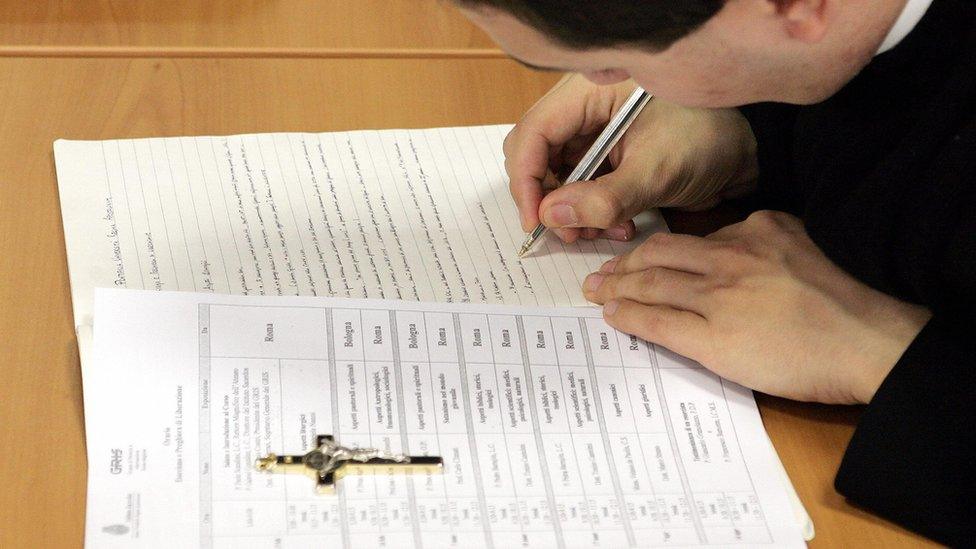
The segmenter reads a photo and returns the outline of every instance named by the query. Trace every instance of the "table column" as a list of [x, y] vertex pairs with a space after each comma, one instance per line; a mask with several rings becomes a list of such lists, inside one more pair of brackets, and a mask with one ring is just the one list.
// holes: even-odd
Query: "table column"
[[590, 470], [579, 459], [579, 450], [573, 435], [575, 428], [570, 425], [573, 420], [569, 392], [564, 385], [564, 377], [571, 374], [575, 380], [576, 372], [562, 368], [557, 357], [551, 323], [547, 317], [524, 316], [519, 318], [519, 331], [523, 338], [523, 359], [529, 371], [538, 431], [544, 443], [542, 454], [552, 490], [555, 510], [560, 526], [560, 535], [578, 545], [580, 540], [594, 541], [599, 539], [599, 513]]
[[640, 339], [613, 330], [601, 319], [586, 319], [584, 323], [588, 346], [596, 374], [603, 414], [620, 479], [620, 484], [635, 539], [639, 544], [694, 544], [699, 540], [674, 457], [672, 446], [663, 416], [648, 344]]
[[555, 538], [552, 518], [554, 506], [550, 502], [539, 456], [540, 446], [537, 442], [532, 422], [531, 406], [515, 318], [510, 316], [464, 315], [458, 316], [462, 348], [468, 379], [471, 412], [484, 483], [488, 520], [492, 527], [494, 542], [500, 547], [536, 544], [552, 545]]
[[213, 545], [217, 547], [269, 543], [283, 535], [299, 534], [313, 543], [337, 543], [340, 524], [338, 506], [332, 501], [324, 501], [316, 496], [313, 482], [299, 476], [260, 473], [254, 466], [256, 459], [270, 453], [302, 454], [311, 447], [320, 428], [331, 432], [331, 409], [327, 328], [328, 310], [323, 308], [302, 308], [208, 305], [208, 349], [211, 374], [202, 384], [207, 387], [212, 452], [208, 466], [214, 481], [212, 493], [213, 515]]
[[[440, 427], [434, 404], [435, 391], [428, 352], [428, 343], [425, 333], [425, 321], [423, 313], [414, 311], [397, 311], [392, 313], [394, 332], [393, 340], [399, 381], [398, 393], [399, 398], [402, 451], [411, 455], [437, 455], [446, 459], [440, 440]], [[411, 474], [407, 480], [414, 507], [412, 511], [417, 532], [422, 534], [423, 538], [447, 545], [459, 543], [457, 510], [451, 508], [447, 486], [447, 466], [442, 474]], [[472, 528], [475, 534], [481, 535], [480, 529]]]
[[[361, 334], [364, 362], [366, 414], [369, 437], [369, 447], [376, 448], [392, 453], [403, 452], [403, 441], [401, 425], [398, 365], [395, 360], [393, 319], [390, 311], [365, 309], [360, 312]], [[367, 545], [406, 547], [419, 543], [419, 528], [414, 512], [413, 495], [404, 472], [389, 475], [345, 477], [342, 482], [361, 482], [365, 488], [372, 483], [374, 498], [367, 507], [369, 522], [375, 533], [371, 536], [352, 537], [351, 542], [355, 544], [360, 540]]]
[[580, 319], [573, 317], [565, 318], [553, 317], [551, 321], [554, 347], [562, 376], [563, 387], [566, 394], [570, 430], [574, 436], [578, 463], [585, 483], [589, 479], [588, 498], [591, 507], [590, 516], [600, 543], [612, 546], [628, 546], [634, 544], [629, 518], [625, 513], [626, 504], [620, 487], [619, 474], [615, 465], [615, 454], [618, 450], [611, 446], [600, 405], [602, 401], [596, 372], [589, 359], [586, 335]]
[[[336, 308], [332, 310], [332, 322], [335, 363], [335, 382], [338, 413], [336, 440], [342, 445], [352, 447], [372, 447], [372, 441], [368, 398], [369, 384], [364, 352], [363, 320], [359, 310]], [[349, 475], [338, 483], [337, 492], [340, 505], [344, 512], [348, 542], [355, 544], [375, 544], [378, 540], [375, 532], [379, 529], [378, 504], [378, 494], [375, 481], [371, 476]]]
[[458, 344], [458, 328], [455, 322], [455, 315], [444, 313], [424, 313], [423, 318], [426, 341], [429, 378], [433, 388], [433, 407], [436, 425], [437, 454], [444, 458], [445, 468], [442, 479], [444, 494], [439, 513], [442, 527], [450, 527], [445, 533], [452, 546], [474, 545], [491, 547], [493, 543], [490, 530], [485, 527], [484, 518], [488, 514], [482, 486], [483, 480], [470, 411], [466, 369]]
[[[718, 544], [742, 543], [747, 544], [768, 543], [771, 538], [751, 475], [743, 459], [733, 419], [725, 397], [725, 381], [692, 361], [656, 345], [654, 356], [663, 393], [666, 397], [666, 407], [675, 432], [675, 454], [679, 459], [678, 468], [686, 478], [686, 492], [693, 503], [693, 517], [699, 522], [702, 541]], [[707, 394], [714, 397], [689, 398], [690, 394]]]

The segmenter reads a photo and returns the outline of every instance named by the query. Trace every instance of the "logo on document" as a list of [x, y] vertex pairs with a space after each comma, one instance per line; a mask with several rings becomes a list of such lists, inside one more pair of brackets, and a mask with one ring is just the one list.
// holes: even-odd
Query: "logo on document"
[[110, 474], [120, 474], [122, 471], [122, 449], [111, 449], [110, 470]]

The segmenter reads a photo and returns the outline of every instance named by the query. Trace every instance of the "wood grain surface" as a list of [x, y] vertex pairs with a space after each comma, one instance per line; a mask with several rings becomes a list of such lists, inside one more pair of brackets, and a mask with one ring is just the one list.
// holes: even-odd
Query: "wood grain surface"
[[244, 50], [407, 50], [496, 49], [485, 35], [461, 16], [448, 0], [52, 0], [0, 1], [0, 55], [20, 54], [26, 51], [72, 51], [76, 46], [112, 50], [120, 47], [155, 48], [159, 53], [172, 48], [198, 50], [208, 48]]

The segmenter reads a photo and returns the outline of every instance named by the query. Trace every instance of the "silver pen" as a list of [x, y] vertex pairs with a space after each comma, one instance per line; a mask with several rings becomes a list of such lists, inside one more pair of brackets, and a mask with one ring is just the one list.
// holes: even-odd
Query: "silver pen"
[[[653, 96], [646, 91], [642, 87], [638, 86], [612, 118], [606, 127], [565, 181], [564, 184], [589, 180], [605, 160], [609, 153]], [[518, 257], [523, 257], [546, 231], [547, 227], [540, 223], [528, 236], [518, 251]]]

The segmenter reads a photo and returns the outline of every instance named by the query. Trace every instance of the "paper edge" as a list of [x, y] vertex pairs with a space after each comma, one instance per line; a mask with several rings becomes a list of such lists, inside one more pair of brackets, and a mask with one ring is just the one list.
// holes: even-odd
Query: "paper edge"
[[802, 502], [770, 438], [767, 430], [766, 437], [771, 450], [775, 458], [775, 462], [782, 477], [796, 522], [801, 528], [801, 532], [804, 540], [808, 542], [813, 540], [815, 536], [815, 526], [810, 516]]

